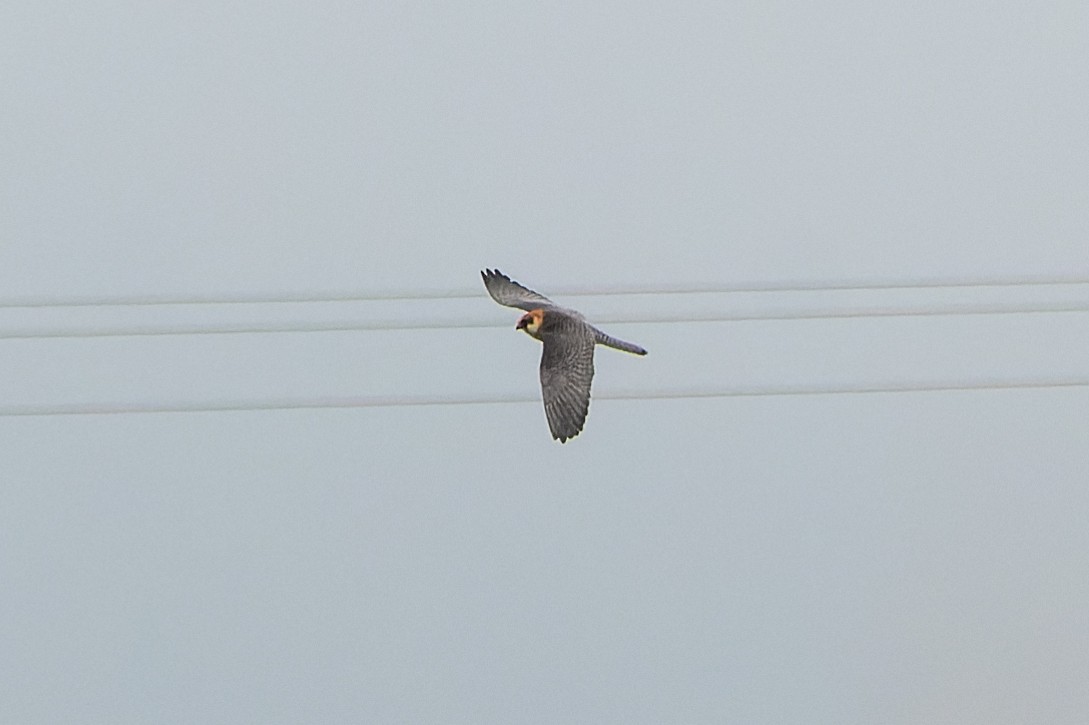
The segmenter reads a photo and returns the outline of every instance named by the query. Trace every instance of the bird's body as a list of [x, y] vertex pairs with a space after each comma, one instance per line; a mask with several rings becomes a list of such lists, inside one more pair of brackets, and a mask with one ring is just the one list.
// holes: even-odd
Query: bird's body
[[646, 355], [646, 349], [610, 336], [591, 325], [577, 311], [558, 306], [547, 298], [519, 284], [497, 270], [483, 270], [482, 275], [487, 290], [494, 300], [502, 305], [525, 310], [516, 327], [543, 343], [540, 377], [545, 412], [553, 437], [563, 443], [581, 433], [588, 412], [591, 385], [594, 372], [593, 363], [594, 347], [600, 344], [637, 355]]

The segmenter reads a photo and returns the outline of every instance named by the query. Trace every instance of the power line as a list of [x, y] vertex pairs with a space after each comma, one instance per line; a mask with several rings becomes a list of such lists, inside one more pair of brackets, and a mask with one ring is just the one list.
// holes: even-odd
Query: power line
[[[1020, 277], [945, 278], [922, 278], [890, 280], [793, 281], [758, 283], [683, 285], [607, 286], [595, 288], [565, 287], [546, 288], [553, 298], [570, 297], [768, 293], [961, 288], [1089, 285], [1089, 277], [1067, 276], [1026, 276]], [[474, 288], [453, 289], [395, 290], [312, 294], [302, 292], [189, 295], [135, 295], [71, 297], [67, 298], [47, 297], [0, 300], [0, 308], [121, 307], [205, 305], [243, 305], [445, 300], [481, 297], [484, 291]]]
[[[240, 334], [351, 332], [426, 330], [488, 329], [502, 326], [493, 320], [456, 320], [440, 321], [431, 318], [424, 320], [397, 321], [383, 320], [359, 322], [296, 322], [240, 323], [177, 325], [139, 325], [75, 329], [24, 329], [0, 330], [0, 340], [41, 339], [62, 339]], [[927, 308], [911, 307], [891, 307], [874, 309], [816, 310], [786, 313], [775, 311], [764, 313], [712, 313], [704, 315], [606, 316], [592, 320], [596, 325], [621, 325], [786, 321], [906, 317], [924, 317], [1083, 313], [1089, 312], [1089, 303], [1056, 305], [1019, 303], [1011, 305], [991, 304], [966, 304]]]
[[[104, 403], [8, 406], [0, 406], [0, 417], [30, 417], [233, 412], [424, 407], [539, 403], [539, 397], [527, 395], [500, 395], [496, 396], [435, 396], [431, 397], [391, 396], [248, 400], [216, 402], [174, 403]], [[942, 383], [889, 383], [854, 386], [814, 385], [747, 387], [749, 388], [629, 392], [608, 392], [594, 395], [594, 400], [628, 401], [856, 395], [1074, 389], [1089, 388], [1089, 379], [1055, 379], [1049, 380], [976, 381]]]

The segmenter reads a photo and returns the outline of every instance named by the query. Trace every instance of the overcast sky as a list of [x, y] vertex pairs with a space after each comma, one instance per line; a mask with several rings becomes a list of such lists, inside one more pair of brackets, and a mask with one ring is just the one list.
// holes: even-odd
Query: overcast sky
[[[0, 12], [0, 704], [10, 723], [556, 723], [1084, 723], [1089, 712], [1089, 386], [1031, 387], [1089, 381], [1089, 6], [1082, 2], [331, 3], [77, 3], [8, 3]], [[479, 269], [493, 266], [651, 351], [642, 359], [602, 348], [586, 432], [565, 446], [551, 441], [538, 397], [538, 344], [513, 329], [518, 312], [494, 305], [479, 282]], [[214, 407], [379, 400], [514, 400], [495, 404], [24, 416], [79, 407]], [[119, 299], [326, 298], [393, 294], [450, 298], [150, 306], [12, 307], [16, 304]], [[983, 386], [980, 390], [637, 399], [672, 394]], [[888, 284], [1065, 281], [1061, 284], [885, 289]], [[594, 290], [698, 288], [718, 293], [586, 296]], [[124, 335], [261, 326], [310, 332]], [[730, 293], [733, 288], [854, 285], [875, 289]]]

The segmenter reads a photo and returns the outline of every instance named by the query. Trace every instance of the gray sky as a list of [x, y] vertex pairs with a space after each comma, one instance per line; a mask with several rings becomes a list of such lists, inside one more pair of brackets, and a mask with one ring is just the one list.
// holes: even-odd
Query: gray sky
[[[455, 291], [457, 299], [134, 307], [0, 308], [0, 697], [6, 722], [330, 722], [1077, 723], [1089, 715], [1089, 388], [610, 401], [617, 394], [1074, 381], [1089, 378], [1089, 284], [797, 292], [565, 297], [563, 291], [1037, 279], [1089, 280], [1089, 7], [1082, 3], [761, 3], [232, 3], [13, 3], [0, 10], [0, 304], [110, 298], [293, 297]], [[645, 360], [602, 349], [587, 431], [565, 447], [550, 441], [537, 394], [538, 345], [513, 329], [518, 312], [495, 306], [478, 281], [480, 268], [497, 267], [651, 351]], [[190, 406], [381, 397], [518, 399], [509, 404], [26, 417], [11, 411], [82, 405]], [[433, 329], [198, 335], [87, 336], [108, 331], [383, 325], [432, 323]], [[854, 317], [858, 312], [946, 312], [969, 307], [1025, 313]], [[802, 317], [823, 312], [835, 319], [705, 320], [709, 317]]]

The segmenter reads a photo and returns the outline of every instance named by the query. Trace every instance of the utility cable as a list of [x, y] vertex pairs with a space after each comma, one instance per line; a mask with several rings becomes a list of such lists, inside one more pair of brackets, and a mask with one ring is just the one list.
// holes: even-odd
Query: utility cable
[[[591, 288], [554, 286], [542, 286], [554, 300], [569, 297], [769, 293], [962, 288], [1089, 285], [1089, 276], [1026, 276], [1019, 277], [939, 278], [912, 278], [896, 280], [864, 279], [832, 281], [787, 281], [759, 283], [676, 285], [608, 286]], [[301, 292], [173, 295], [164, 294], [70, 297], [46, 297], [0, 300], [0, 308], [131, 307], [183, 305], [252, 305], [430, 300], [434, 301], [473, 298], [485, 295], [483, 288], [466, 288], [453, 289], [413, 290], [409, 289], [362, 292], [323, 293], [318, 294]]]
[[[440, 321], [431, 318], [424, 320], [395, 321], [381, 320], [358, 322], [275, 322], [200, 324], [124, 325], [83, 329], [0, 329], [0, 340], [108, 338], [116, 337], [184, 336], [238, 334], [301, 333], [485, 329], [503, 326], [493, 320], [456, 320]], [[597, 325], [624, 325], [783, 321], [910, 317], [1082, 313], [1089, 312], [1089, 302], [1081, 304], [965, 304], [926, 308], [912, 307], [893, 307], [873, 309], [817, 310], [787, 313], [775, 311], [763, 313], [723, 313], [639, 316], [597, 316], [591, 321]]]
[[[0, 406], [0, 417], [33, 417], [234, 412], [425, 407], [539, 403], [539, 397], [526, 394], [487, 396], [385, 396], [244, 400], [214, 402], [42, 404]], [[869, 385], [785, 385], [711, 389], [605, 392], [592, 396], [595, 401], [609, 400], [622, 401], [784, 397], [1001, 391], [1089, 389], [1089, 379], [1068, 378], [1045, 380], [880, 383]]]

